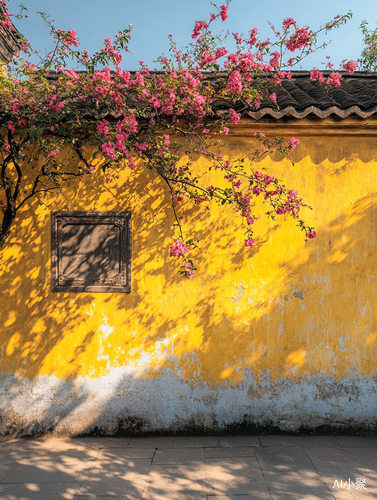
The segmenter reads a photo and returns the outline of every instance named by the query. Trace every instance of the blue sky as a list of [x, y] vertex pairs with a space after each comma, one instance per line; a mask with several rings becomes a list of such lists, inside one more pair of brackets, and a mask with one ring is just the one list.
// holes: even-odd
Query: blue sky
[[[171, 33], [180, 47], [190, 42], [193, 25], [196, 19], [207, 19], [214, 9], [208, 0], [24, 0], [24, 4], [28, 9], [29, 18], [16, 23], [17, 27], [39, 51], [44, 52], [44, 48], [52, 45], [47, 28], [35, 12], [44, 11], [54, 17], [56, 27], [64, 29], [75, 29], [80, 39], [81, 47], [93, 52], [101, 47], [103, 38], [114, 35], [118, 31], [125, 28], [131, 22], [134, 27], [130, 49], [133, 54], [125, 55], [122, 67], [126, 69], [137, 69], [139, 60], [144, 60], [153, 70], [156, 66], [153, 61], [163, 52], [168, 50], [167, 34]], [[229, 18], [225, 23], [217, 22], [218, 29], [247, 33], [254, 26], [259, 29], [264, 38], [270, 35], [269, 21], [278, 26], [287, 17], [294, 17], [300, 25], [309, 25], [312, 29], [330, 20], [335, 16], [353, 10], [354, 18], [346, 24], [322, 40], [333, 41], [326, 50], [315, 54], [304, 63], [302, 69], [321, 68], [326, 55], [331, 55], [331, 60], [338, 65], [342, 59], [357, 59], [362, 49], [362, 38], [359, 26], [363, 19], [367, 19], [373, 28], [377, 26], [377, 0], [318, 0], [311, 2], [300, 0], [258, 0], [232, 0], [229, 9]], [[9, 0], [10, 12], [16, 11], [17, 0]]]

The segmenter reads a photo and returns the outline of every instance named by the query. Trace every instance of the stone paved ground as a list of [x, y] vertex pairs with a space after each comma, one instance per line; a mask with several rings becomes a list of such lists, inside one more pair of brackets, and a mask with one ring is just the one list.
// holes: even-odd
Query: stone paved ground
[[0, 441], [0, 500], [114, 499], [165, 500], [257, 500], [377, 499], [377, 437], [328, 436], [300, 437], [274, 436], [269, 436], [126, 438], [97, 438]]

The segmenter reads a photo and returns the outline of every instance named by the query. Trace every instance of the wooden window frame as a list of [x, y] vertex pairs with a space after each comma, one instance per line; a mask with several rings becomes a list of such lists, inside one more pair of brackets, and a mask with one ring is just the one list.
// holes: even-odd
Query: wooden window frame
[[[59, 211], [51, 213], [51, 283], [53, 292], [95, 292], [103, 293], [110, 292], [131, 293], [131, 212], [127, 211], [118, 212], [114, 211], [99, 212], [89, 211]], [[94, 279], [67, 277], [63, 275], [61, 267], [62, 265], [62, 237], [65, 225], [73, 225], [71, 224], [84, 225], [113, 225], [119, 228], [120, 241], [119, 248], [119, 274], [115, 277], [110, 278]]]

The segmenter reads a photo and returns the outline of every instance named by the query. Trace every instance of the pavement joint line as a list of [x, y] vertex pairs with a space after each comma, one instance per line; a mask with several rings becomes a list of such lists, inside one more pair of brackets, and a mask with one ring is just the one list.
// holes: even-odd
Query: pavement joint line
[[266, 480], [265, 475], [258, 458], [257, 453], [255, 453], [255, 457], [257, 461], [264, 480], [268, 491], [270, 495], [271, 499], [272, 500], [274, 500], [268, 484]]
[[328, 490], [331, 496], [335, 499], [335, 498], [332, 491], [331, 491], [329, 487], [323, 479], [320, 473], [313, 462], [308, 454], [305, 449], [303, 445], [302, 448], [305, 454], [309, 460], [312, 464], [317, 473], [321, 480]]
[[207, 462], [205, 454], [205, 450], [203, 450], [204, 459], [204, 463], [205, 481], [206, 499], [209, 500], [208, 482], [207, 475]]
[[[158, 448], [155, 448], [155, 450], [152, 456], [149, 467], [148, 472], [146, 476], [148, 477], [149, 474], [151, 470], [151, 466], [152, 466], [154, 458], [157, 452]], [[142, 500], [145, 492], [145, 490], [147, 487], [147, 483], [145, 480], [143, 489], [140, 494], [140, 500]]]
[[9, 475], [17, 468], [18, 464], [16, 464], [14, 468], [2, 479], [1, 484], [4, 484], [4, 482]]
[[151, 461], [151, 465], [153, 464], [154, 458], [157, 452], [158, 448], [155, 448], [155, 450], [152, 456]]

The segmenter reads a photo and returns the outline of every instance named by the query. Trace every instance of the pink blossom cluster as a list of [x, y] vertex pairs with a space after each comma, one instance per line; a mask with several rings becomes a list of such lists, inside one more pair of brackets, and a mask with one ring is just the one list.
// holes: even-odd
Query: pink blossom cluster
[[195, 24], [193, 32], [191, 36], [194, 39], [198, 38], [201, 33], [203, 29], [207, 28], [208, 24], [202, 21], [196, 21]]
[[284, 20], [282, 24], [284, 30], [290, 29], [288, 28], [291, 26], [292, 26], [296, 27], [297, 23], [292, 17], [289, 17]]
[[220, 15], [223, 22], [228, 18], [228, 6], [224, 4], [220, 8]]
[[300, 50], [308, 46], [312, 37], [312, 36], [309, 31], [305, 28], [301, 28], [296, 30], [296, 31], [289, 39], [286, 43], [286, 46], [289, 51], [294, 52], [297, 50]]
[[348, 61], [343, 63], [343, 67], [347, 73], [352, 73], [352, 74], [356, 71], [357, 67], [357, 63], [355, 61], [351, 60]]
[[101, 134], [105, 136], [109, 133], [109, 126], [108, 128], [109, 123], [107, 120], [103, 119], [103, 120], [98, 122], [97, 125], [97, 129], [99, 132]]
[[65, 31], [65, 30], [58, 29], [57, 31], [56, 29], [56, 33], [54, 36], [55, 39], [59, 39], [63, 45], [68, 47], [72, 45], [76, 47], [80, 46], [79, 45], [77, 34], [75, 30], [69, 30]]
[[80, 78], [76, 71], [72, 69], [73, 70], [68, 70], [62, 66], [61, 65], [56, 69], [68, 77], [72, 79], [76, 79], [77, 80]]
[[255, 243], [255, 240], [254, 239], [250, 237], [251, 238], [246, 239], [245, 242], [245, 246], [248, 247], [253, 247]]
[[104, 38], [105, 44], [105, 48], [104, 46], [101, 50], [102, 52], [107, 51], [112, 58], [113, 62], [117, 65], [118, 65], [122, 62], [123, 58], [121, 54], [115, 47], [111, 38], [106, 38], [105, 40]]
[[188, 253], [188, 250], [182, 240], [177, 239], [173, 239], [173, 240], [175, 244], [170, 247], [170, 256], [180, 257], [183, 256]]
[[273, 93], [269, 96], [272, 101], [276, 104], [277, 104], [277, 100], [276, 93]]
[[249, 38], [247, 41], [248, 45], [251, 47], [253, 47], [258, 41], [258, 39], [256, 35], [258, 34], [258, 29], [254, 27], [253, 29], [249, 31]]
[[205, 51], [202, 56], [200, 63], [200, 68], [202, 68], [212, 63], [216, 63], [217, 59], [216, 58], [216, 52], [215, 55], [214, 55], [207, 51]]
[[310, 77], [312, 81], [316, 81], [318, 80], [320, 84], [321, 83], [324, 81], [323, 73], [317, 69], [312, 69], [310, 73]]
[[271, 53], [270, 65], [275, 71], [279, 70], [280, 65], [280, 61], [281, 55], [279, 51], [274, 51], [276, 52]]
[[[12, 18], [12, 14], [8, 12], [10, 11], [9, 10], [7, 6], [7, 2], [5, 0], [1, 0], [0, 4], [1, 3], [5, 11], [6, 12], [1, 12], [0, 19], [0, 26], [3, 26], [10, 30], [13, 30], [13, 25], [10, 19], [11, 16]], [[0, 27], [0, 33], [4, 32], [3, 31]]]
[[341, 84], [340, 80], [342, 75], [341, 74], [337, 72], [334, 72], [330, 74], [328, 80], [324, 83], [332, 85], [335, 87], [340, 87], [341, 85]]
[[228, 83], [227, 85], [231, 93], [236, 94], [240, 94], [242, 91], [242, 81], [240, 71], [236, 70], [237, 71], [232, 72], [230, 76], [229, 75]]
[[[252, 229], [257, 218], [253, 213], [256, 196], [272, 208], [270, 213], [280, 215], [288, 214], [296, 219], [303, 204], [296, 191], [287, 188], [276, 177], [251, 169], [246, 171], [244, 166], [234, 167], [233, 163], [214, 153], [211, 146], [216, 143], [215, 133], [228, 134], [227, 122], [237, 124], [242, 116], [232, 108], [217, 120], [213, 120], [213, 100], [220, 96], [237, 103], [237, 109], [249, 106], [258, 109], [262, 100], [268, 98], [277, 104], [277, 95], [257, 81], [266, 82], [266, 72], [274, 73], [268, 84], [280, 85], [283, 79], [291, 77], [291, 73], [280, 69], [283, 63], [281, 54], [269, 40], [262, 42], [257, 39], [258, 30], [253, 28], [246, 39], [239, 33], [232, 33], [238, 48], [230, 54], [220, 39], [215, 39], [208, 26], [217, 19], [224, 21], [228, 18], [228, 1], [208, 21], [197, 21], [191, 38], [195, 40], [188, 49], [179, 50], [172, 46], [171, 56], [160, 57], [162, 72], [150, 72], [144, 61], [140, 61], [140, 70], [131, 73], [120, 68], [121, 57], [118, 39], [107, 38], [99, 54], [89, 57], [88, 51], [75, 52], [79, 40], [75, 31], [56, 30], [55, 35], [63, 46], [54, 66], [61, 74], [57, 82], [49, 86], [33, 84], [20, 77], [4, 90], [5, 127], [12, 132], [17, 124], [37, 136], [60, 137], [68, 132], [72, 140], [72, 149], [84, 158], [87, 138], [99, 147], [108, 179], [112, 178], [111, 168], [127, 165], [132, 169], [140, 158], [155, 172], [172, 186], [172, 203], [178, 223], [182, 200], [199, 206], [211, 202], [231, 205], [238, 215], [246, 233], [245, 245], [252, 248], [255, 244]], [[221, 184], [208, 186], [191, 172], [190, 163], [184, 168], [179, 165], [177, 158], [182, 158], [182, 149], [174, 137], [190, 134], [196, 151], [201, 152], [214, 164], [215, 169], [223, 172], [227, 187], [223, 189]], [[286, 18], [283, 23], [284, 30], [292, 29], [293, 35], [278, 35], [290, 52], [310, 47], [312, 34], [307, 28], [298, 29], [294, 18]], [[300, 143], [296, 138], [278, 144], [258, 133], [255, 138], [259, 142], [253, 156], [257, 159], [279, 149], [287, 154]], [[188, 241], [185, 245], [182, 238], [173, 240], [169, 255], [183, 259], [181, 274], [188, 278], [192, 277], [195, 269], [191, 261], [186, 260]], [[108, 65], [87, 73], [67, 68], [60, 62], [73, 53], [80, 64], [89, 65], [97, 56], [109, 60]], [[224, 58], [225, 73], [220, 74], [221, 83], [219, 91], [203, 69], [209, 69], [217, 76], [219, 58]], [[50, 165], [56, 165], [59, 141], [52, 141], [45, 153]], [[340, 86], [339, 73], [332, 73], [325, 84]], [[323, 74], [316, 69], [311, 71], [311, 80], [323, 83]], [[80, 170], [90, 174], [100, 170], [86, 163]], [[36, 68], [20, 60], [25, 75]], [[303, 226], [308, 238], [314, 238], [315, 230]], [[346, 63], [349, 71], [357, 69], [353, 60]], [[291, 59], [292, 66], [301, 59], [298, 55]], [[11, 146], [7, 145], [2, 148], [13, 155]], [[110, 63], [114, 63], [115, 71], [110, 69]]]
[[216, 60], [227, 55], [228, 51], [225, 47], [221, 47], [215, 50], [215, 56]]
[[233, 123], [238, 123], [241, 117], [241, 114], [237, 113], [233, 108], [229, 109], [230, 117], [230, 122]]
[[185, 278], [190, 279], [194, 277], [194, 270], [195, 270], [191, 261], [187, 262], [185, 262], [181, 269], [182, 269], [181, 273]]
[[1, 25], [11, 30], [13, 29], [13, 25], [10, 19], [10, 17], [13, 15], [8, 13], [3, 13], [4, 19], [1, 19], [0, 21], [0, 25]]
[[108, 143], [102, 143], [102, 150], [107, 157], [111, 159], [115, 159], [117, 158], [116, 149], [116, 145], [113, 143], [106, 142]]

